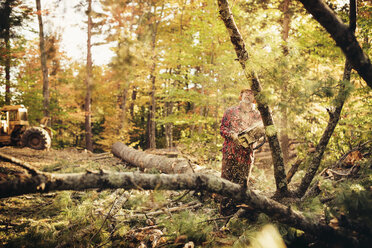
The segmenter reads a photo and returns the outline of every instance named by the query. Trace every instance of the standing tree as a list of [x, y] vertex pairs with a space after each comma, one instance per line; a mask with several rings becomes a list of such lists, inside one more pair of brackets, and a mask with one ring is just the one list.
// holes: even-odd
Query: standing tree
[[[288, 108], [286, 104], [285, 103], [281, 110], [281, 129], [282, 127], [281, 136], [281, 147], [282, 145], [284, 163], [287, 163], [289, 159], [289, 148], [288, 125]], [[283, 4], [282, 9], [282, 13], [283, 17], [282, 22], [282, 28], [283, 50], [283, 55], [286, 56], [288, 55], [288, 49], [287, 41], [289, 36], [291, 16], [290, 13], [290, 4], [291, 0], [284, 0], [282, 4]], [[282, 91], [286, 93], [288, 86], [288, 79], [285, 79], [282, 86]]]
[[[41, 57], [40, 56], [41, 62], [42, 73], [43, 83], [43, 109], [44, 117], [49, 119], [50, 118], [49, 105], [49, 82], [48, 73], [47, 60], [47, 56], [45, 47], [44, 32], [42, 17], [41, 2], [40, 0], [36, 0], [37, 13], [38, 17], [39, 29], [39, 42]], [[50, 122], [48, 119], [48, 126], [50, 126]]]
[[[340, 88], [335, 100], [335, 105], [332, 110], [328, 110], [329, 116], [329, 120], [326, 128], [323, 133], [323, 134], [316, 147], [314, 156], [313, 156], [309, 167], [298, 188], [297, 193], [296, 191], [297, 196], [301, 197], [305, 194], [317, 171], [320, 165], [321, 160], [331, 137], [340, 119], [341, 112], [344, 104], [348, 96], [349, 92], [345, 88], [345, 83], [350, 81], [350, 77], [352, 66], [348, 58], [346, 58], [344, 70], [343, 77]], [[356, 28], [356, 0], [350, 0], [349, 28], [348, 26], [349, 32], [351, 32], [353, 36]]]
[[253, 90], [257, 103], [257, 107], [261, 114], [272, 155], [274, 167], [274, 173], [276, 184], [276, 191], [278, 198], [289, 194], [286, 177], [282, 152], [279, 142], [278, 133], [273, 121], [270, 109], [262, 93], [262, 88], [260, 80], [257, 74], [253, 69], [249, 70], [246, 66], [249, 56], [245, 46], [245, 43], [238, 29], [227, 0], [218, 0], [218, 3], [220, 15], [230, 35], [230, 38], [233, 45], [240, 64], [245, 73], [247, 79], [250, 80], [251, 89]]
[[91, 45], [92, 28], [93, 24], [92, 19], [92, 0], [87, 0], [88, 5], [86, 13], [88, 18], [87, 35], [87, 50], [86, 73], [86, 86], [85, 109], [85, 131], [86, 145], [86, 149], [90, 151], [93, 151], [92, 133], [91, 118], [91, 112], [92, 78], [92, 57], [91, 53], [92, 43]]
[[161, 20], [164, 8], [164, 4], [162, 5], [160, 11], [159, 18], [158, 20], [157, 14], [157, 10], [160, 8], [155, 5], [157, 4], [153, 2], [151, 7], [154, 11], [153, 15], [154, 17], [154, 23], [150, 24], [151, 32], [151, 47], [153, 52], [152, 57], [152, 63], [150, 75], [151, 83], [152, 87], [151, 88], [151, 95], [150, 106], [151, 106], [149, 114], [148, 125], [149, 129], [148, 132], [149, 144], [149, 148], [156, 148], [156, 141], [155, 137], [156, 133], [155, 134], [156, 128], [155, 116], [156, 110], [156, 99], [155, 95], [156, 91], [156, 76], [155, 74], [156, 70], [157, 56], [156, 51], [156, 47], [158, 31], [158, 27]]
[[[16, 0], [7, 0], [1, 2], [0, 9], [0, 38], [3, 39], [5, 49], [1, 49], [1, 62], [5, 68], [5, 104], [11, 104], [11, 90], [10, 92], [11, 84], [11, 75], [12, 55], [11, 40], [17, 37], [15, 28], [22, 26], [23, 21], [27, 18], [31, 10], [27, 7], [23, 5], [21, 9], [22, 1]], [[2, 58], [5, 58], [4, 61]]]

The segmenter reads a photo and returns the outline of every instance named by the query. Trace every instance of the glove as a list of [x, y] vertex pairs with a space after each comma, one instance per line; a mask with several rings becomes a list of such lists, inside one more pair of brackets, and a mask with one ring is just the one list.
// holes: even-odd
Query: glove
[[240, 145], [240, 143], [238, 135], [236, 132], [233, 132], [231, 135], [231, 137], [234, 143], [238, 145]]

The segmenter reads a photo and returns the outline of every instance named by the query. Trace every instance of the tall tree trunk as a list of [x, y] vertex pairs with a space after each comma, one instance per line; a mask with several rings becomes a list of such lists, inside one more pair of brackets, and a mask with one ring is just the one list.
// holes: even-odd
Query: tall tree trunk
[[[156, 78], [155, 74], [156, 70], [156, 46], [157, 38], [158, 26], [163, 13], [164, 5], [163, 5], [161, 9], [160, 15], [160, 19], [156, 21], [152, 25], [152, 36], [151, 45], [153, 52], [152, 60], [153, 62], [151, 69], [151, 73], [150, 76], [152, 85], [151, 92], [151, 101], [150, 106], [151, 104], [149, 120], [149, 148], [156, 148], [156, 124], [155, 120], [156, 106], [156, 99], [155, 95], [156, 91]], [[156, 5], [153, 5], [154, 9], [154, 14], [156, 17], [156, 12], [157, 8]]]
[[[40, 0], [36, 0], [36, 5], [38, 14], [39, 32], [39, 44], [41, 56], [41, 64], [43, 80], [43, 109], [44, 117], [48, 118], [49, 120], [50, 115], [49, 108], [49, 83], [48, 74], [47, 59], [46, 55], [45, 44], [43, 26], [42, 17], [41, 4]], [[49, 127], [50, 125], [50, 120], [47, 121], [48, 125]]]
[[156, 65], [154, 61], [151, 71], [152, 71], [151, 76], [151, 84], [152, 82], [151, 95], [150, 112], [148, 122], [149, 120], [149, 148], [156, 148], [156, 124], [155, 120], [156, 106], [156, 99], [155, 95], [156, 87], [155, 85], [156, 81], [155, 71]]
[[4, 38], [5, 45], [6, 49], [5, 68], [5, 105], [9, 105], [11, 101], [11, 94], [10, 90], [11, 86], [10, 79], [11, 56], [10, 34], [10, 19], [11, 9], [10, 5], [11, 1], [10, 0], [6, 0], [4, 7], [6, 15], [5, 31]]
[[218, 0], [218, 3], [220, 15], [230, 35], [230, 39], [233, 45], [239, 61], [245, 73], [247, 79], [251, 80], [251, 87], [254, 93], [255, 98], [257, 102], [257, 107], [260, 112], [262, 118], [272, 155], [274, 167], [274, 175], [277, 189], [276, 194], [278, 197], [287, 195], [289, 194], [285, 172], [283, 157], [278, 137], [278, 134], [272, 118], [271, 112], [266, 102], [264, 102], [261, 96], [261, 84], [258, 77], [254, 71], [247, 71], [245, 65], [248, 58], [248, 53], [245, 48], [245, 43], [236, 25], [227, 0]]
[[[172, 148], [173, 146], [173, 123], [169, 122], [165, 124], [165, 130], [166, 144], [167, 148]], [[173, 102], [166, 102], [165, 105], [165, 115], [166, 117], [170, 116], [173, 112], [173, 108], [174, 104]]]
[[92, 133], [91, 120], [91, 108], [92, 74], [92, 67], [91, 44], [92, 20], [91, 13], [92, 9], [91, 8], [92, 0], [87, 0], [88, 4], [87, 14], [88, 18], [87, 37], [87, 49], [86, 80], [86, 87], [85, 110], [85, 131], [86, 145], [86, 149], [90, 151], [93, 151]]
[[130, 111], [130, 115], [133, 120], [134, 117], [134, 103], [137, 98], [137, 91], [136, 86], [133, 86], [133, 88], [131, 98]]
[[11, 101], [11, 96], [10, 87], [11, 89], [10, 76], [11, 58], [11, 53], [10, 48], [11, 50], [9, 35], [9, 30], [7, 30], [5, 36], [6, 50], [5, 69], [5, 103], [6, 105], [10, 105]]
[[[284, 163], [287, 164], [287, 163], [289, 159], [289, 148], [288, 125], [288, 109], [286, 105], [281, 109], [281, 137], [280, 137]], [[288, 51], [287, 40], [289, 36], [290, 25], [291, 17], [289, 8], [290, 6], [290, 1], [292, 0], [284, 0], [283, 5], [283, 11], [282, 34], [282, 38], [284, 43], [283, 46], [283, 52], [284, 56], [288, 56]], [[284, 79], [283, 85], [282, 92], [287, 92], [288, 84], [288, 76], [286, 75]]]
[[[347, 97], [344, 86], [342, 85], [336, 98], [336, 104], [334, 110], [329, 110], [329, 119], [328, 124], [317, 146], [309, 167], [306, 174], [303, 178], [299, 187], [296, 193], [298, 197], [302, 197], [305, 193], [314, 177], [318, 169], [325, 150], [332, 135], [338, 123], [342, 109]], [[349, 29], [352, 34], [355, 32], [356, 24], [356, 0], [350, 0], [350, 20]], [[343, 76], [343, 81], [350, 81], [350, 77], [352, 66], [348, 59], [346, 59], [345, 64]]]
[[119, 126], [118, 131], [119, 132], [124, 128], [126, 120], [126, 114], [127, 110], [126, 106], [127, 102], [128, 88], [130, 86], [125, 86], [125, 87], [122, 92], [122, 94], [120, 106], [121, 111], [120, 118], [120, 122]]

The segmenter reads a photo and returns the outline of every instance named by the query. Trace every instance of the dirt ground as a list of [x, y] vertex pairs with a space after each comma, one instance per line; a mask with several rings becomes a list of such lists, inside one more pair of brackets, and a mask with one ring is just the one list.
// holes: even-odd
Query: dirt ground
[[35, 150], [28, 148], [23, 148], [6, 146], [0, 148], [0, 179], [4, 179], [4, 177], [14, 176], [18, 176], [26, 172], [22, 167], [3, 158], [2, 158], [1, 154], [11, 156], [27, 164], [36, 169], [44, 172], [57, 173], [84, 172], [87, 170], [101, 169], [111, 171], [123, 171], [128, 170], [126, 163], [118, 158], [114, 157], [111, 153], [105, 153], [95, 154], [85, 150], [79, 150], [75, 148], [42, 150], [42, 151]]

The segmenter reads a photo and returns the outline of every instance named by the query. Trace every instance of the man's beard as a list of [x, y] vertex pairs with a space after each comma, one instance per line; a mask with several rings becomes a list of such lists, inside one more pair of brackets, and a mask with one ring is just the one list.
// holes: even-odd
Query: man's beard
[[244, 108], [248, 110], [254, 110], [256, 108], [255, 104], [250, 101], [244, 100], [243, 99], [240, 103], [240, 105]]

